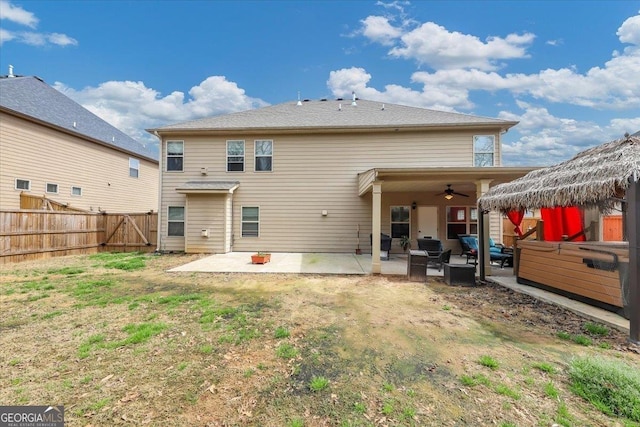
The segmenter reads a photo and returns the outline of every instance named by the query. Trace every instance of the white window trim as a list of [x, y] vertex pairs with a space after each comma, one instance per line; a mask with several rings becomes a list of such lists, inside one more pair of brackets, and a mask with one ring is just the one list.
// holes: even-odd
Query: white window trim
[[[241, 216], [240, 221], [241, 227], [240, 234], [241, 238], [247, 239], [254, 238], [259, 238], [261, 234], [261, 210], [260, 206], [252, 205], [245, 206], [241, 206], [241, 210], [240, 214]], [[258, 221], [243, 221], [243, 208], [258, 208]], [[257, 223], [258, 227], [257, 228], [257, 236], [243, 236], [243, 227], [244, 223]]]
[[[55, 183], [51, 183], [47, 182], [45, 185], [45, 192], [48, 194], [58, 194], [59, 192], [59, 185]], [[48, 187], [50, 186], [48, 185], [55, 185], [56, 190], [55, 192], [49, 191]]]
[[[132, 157], [129, 157], [129, 177], [138, 179], [140, 175], [140, 160], [136, 158]], [[131, 174], [132, 170], [136, 170], [136, 175], [134, 176]], [[133, 161], [135, 167], [131, 166]]]
[[[246, 168], [246, 141], [244, 140], [227, 140], [226, 143], [226, 162], [225, 166], [227, 174], [228, 173], [241, 173], [245, 172]], [[242, 165], [242, 170], [240, 171], [230, 171], [229, 168], [229, 157], [241, 157], [239, 156], [229, 156], [229, 143], [232, 142], [242, 142], [243, 146]]]
[[[71, 186], [70, 192], [71, 196], [76, 197], [80, 197], [83, 195], [83, 191], [82, 187], [78, 186]], [[74, 191], [72, 191], [76, 188], [80, 190], [80, 194], [74, 194]]]
[[[166, 233], [168, 238], [176, 238], [180, 239], [182, 238], [186, 238], [187, 229], [186, 224], [186, 207], [181, 205], [173, 205], [171, 206], [167, 206], [166, 214], [167, 222], [167, 229]], [[183, 224], [183, 235], [181, 236], [177, 236], [169, 235], [169, 223], [171, 223], [172, 222], [182, 222]], [[181, 221], [175, 220], [170, 220], [169, 216], [169, 212], [170, 208], [182, 208], [183, 210], [183, 218]]]
[[[268, 173], [273, 172], [273, 167], [274, 147], [274, 143], [272, 139], [262, 139], [258, 140], [254, 140], [254, 172], [261, 173]], [[269, 155], [262, 155], [258, 156], [256, 152], [258, 142], [267, 142], [265, 141], [271, 142], [271, 154]], [[262, 158], [263, 157], [270, 157], [271, 159], [271, 168], [268, 170], [257, 170], [256, 165], [257, 167], [257, 161], [258, 157]]]
[[[184, 140], [167, 140], [165, 143], [165, 163], [164, 168], [165, 172], [172, 173], [180, 173], [184, 172], [185, 164], [185, 145]], [[168, 170], [168, 160], [170, 157], [173, 158], [182, 157], [182, 169], [178, 170]], [[178, 142], [182, 144], [182, 155], [178, 156], [179, 155], [169, 155], [168, 150], [168, 146], [170, 142], [172, 143], [176, 143]]]
[[[475, 167], [491, 167], [496, 166], [496, 135], [474, 135], [472, 141], [472, 151], [473, 149], [472, 166]], [[493, 144], [492, 151], [476, 151], [476, 139], [481, 137], [492, 138], [493, 140]], [[487, 166], [476, 166], [475, 159], [477, 154], [492, 154], [492, 164]]]
[[[14, 189], [20, 191], [31, 191], [31, 180], [26, 179], [16, 178], [14, 182]], [[28, 188], [27, 189], [19, 188], [18, 185], [18, 181], [22, 181], [27, 183]]]

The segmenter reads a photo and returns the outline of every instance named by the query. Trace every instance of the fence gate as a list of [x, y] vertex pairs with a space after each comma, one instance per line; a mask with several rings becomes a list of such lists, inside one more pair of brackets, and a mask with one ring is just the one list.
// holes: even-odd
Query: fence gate
[[157, 230], [157, 213], [150, 213], [132, 214], [108, 214], [104, 215], [104, 237], [101, 244], [104, 251], [119, 251], [123, 252], [134, 251], [141, 251], [148, 252], [155, 249]]

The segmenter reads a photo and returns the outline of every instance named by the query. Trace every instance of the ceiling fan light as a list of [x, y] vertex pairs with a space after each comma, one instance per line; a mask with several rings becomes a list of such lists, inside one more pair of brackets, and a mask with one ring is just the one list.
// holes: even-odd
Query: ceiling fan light
[[447, 194], [443, 197], [447, 200], [451, 200], [454, 196], [451, 194]]

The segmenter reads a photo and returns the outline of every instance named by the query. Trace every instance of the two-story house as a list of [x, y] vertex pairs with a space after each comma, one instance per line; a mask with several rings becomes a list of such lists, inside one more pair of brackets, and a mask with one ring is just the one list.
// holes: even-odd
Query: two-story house
[[20, 192], [48, 198], [75, 208], [91, 211], [126, 212], [146, 212], [157, 209], [159, 180], [157, 154], [98, 117], [37, 77], [19, 77], [11, 73], [0, 78], [0, 209], [20, 209]]
[[[161, 141], [161, 179], [158, 250], [163, 251], [184, 251], [190, 253], [225, 253], [231, 251], [336, 252], [373, 251], [373, 272], [379, 272], [379, 244], [370, 244], [370, 235], [389, 234], [394, 240], [393, 251], [403, 251], [397, 244], [404, 234], [414, 240], [425, 235], [441, 239], [445, 247], [458, 250], [457, 234], [478, 233], [476, 199], [494, 185], [522, 176], [533, 168], [501, 168], [501, 135], [517, 122], [361, 100], [348, 99], [294, 102], [150, 129]], [[491, 217], [491, 234], [500, 241], [502, 225], [498, 214]]]

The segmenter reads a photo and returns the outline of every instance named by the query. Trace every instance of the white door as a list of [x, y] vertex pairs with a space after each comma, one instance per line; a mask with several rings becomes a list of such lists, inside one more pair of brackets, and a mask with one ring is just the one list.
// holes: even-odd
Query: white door
[[434, 239], [438, 239], [438, 206], [418, 206], [417, 208], [418, 222], [417, 220], [418, 228], [418, 238], [429, 237], [429, 236]]

